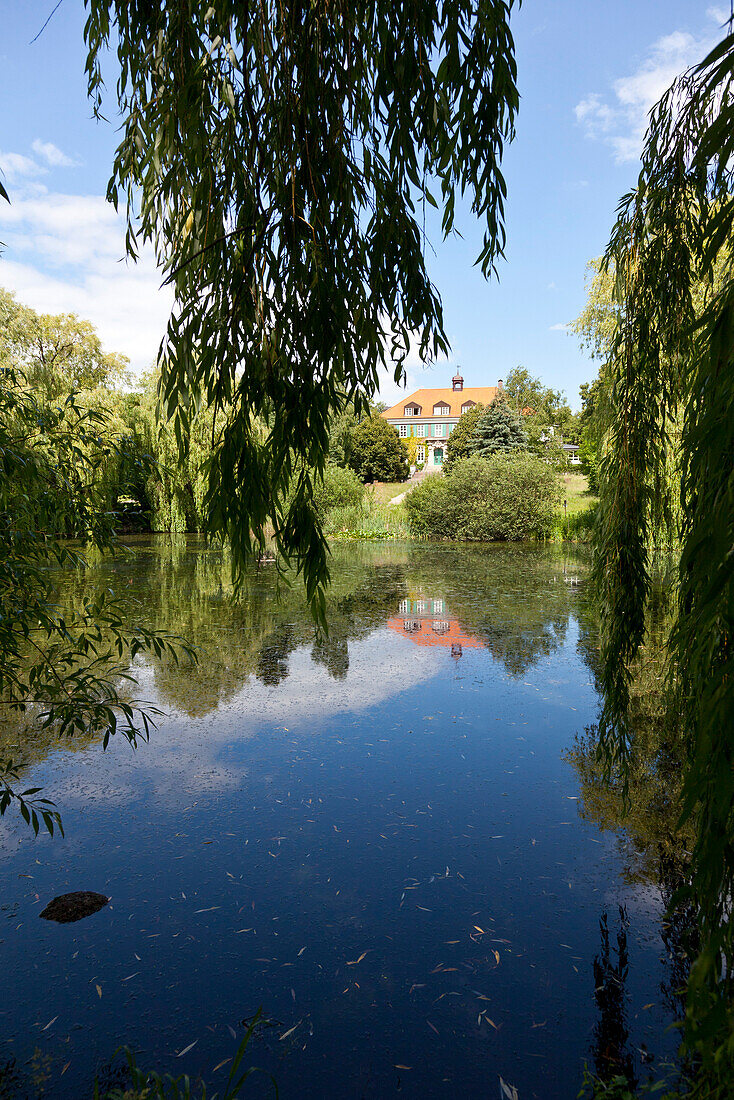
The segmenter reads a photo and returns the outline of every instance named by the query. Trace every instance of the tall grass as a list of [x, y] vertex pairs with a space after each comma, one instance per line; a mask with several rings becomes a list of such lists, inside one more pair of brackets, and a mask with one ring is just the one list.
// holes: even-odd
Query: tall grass
[[389, 505], [376, 502], [369, 494], [362, 505], [339, 507], [329, 510], [324, 519], [325, 534], [331, 539], [370, 539], [374, 540], [409, 539], [413, 537], [402, 505]]

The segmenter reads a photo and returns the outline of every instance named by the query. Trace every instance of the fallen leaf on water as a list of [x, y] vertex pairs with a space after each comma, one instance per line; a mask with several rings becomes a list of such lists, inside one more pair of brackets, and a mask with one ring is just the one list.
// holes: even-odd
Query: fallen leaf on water
[[126, 982], [128, 981], [139, 974], [141, 972], [135, 972], [122, 979], [122, 982]]
[[431, 1029], [438, 1035], [440, 1034], [438, 1030], [430, 1020], [426, 1019], [426, 1022]]
[[229, 1062], [231, 1061], [231, 1058], [226, 1058], [219, 1063], [213, 1068], [212, 1073], [216, 1072]]
[[395, 1064], [395, 1068], [402, 1070], [410, 1070], [413, 1068], [412, 1067], [405, 1065], [399, 1064]]
[[182, 1057], [192, 1049], [198, 1043], [198, 1039], [192, 1042], [176, 1055], [176, 1057]]
[[41, 1030], [44, 1031], [48, 1029], [58, 1018], [58, 1016], [56, 1016], [48, 1022]]
[[292, 1034], [295, 1031], [302, 1021], [299, 1020], [298, 1023], [289, 1029], [282, 1035], [279, 1037], [281, 1042], [282, 1041]]
[[485, 934], [484, 930], [480, 928], [481, 927], [475, 925], [474, 928], [479, 932], [483, 934]]
[[235, 1030], [229, 1025], [227, 1025], [232, 1038], [236, 1041], [237, 1036]]
[[531, 1029], [545, 1027], [547, 1023], [547, 1020], [542, 1021], [544, 1022], [539, 1023], [535, 1023], [531, 1025]]
[[213, 906], [211, 907], [197, 910], [194, 914], [199, 914], [217, 910], [221, 907], [219, 906]]
[[493, 949], [493, 953], [495, 957], [497, 965], [499, 966], [500, 962], [500, 955], [498, 951]]
[[63, 1067], [61, 1071], [60, 1076], [64, 1076], [63, 1075], [69, 1067], [70, 1065], [70, 1061], [67, 1061], [67, 1062]]
[[305, 946], [301, 948], [298, 953], [298, 957], [299, 957], [304, 953], [307, 948]]
[[369, 952], [369, 950], [365, 950], [356, 960], [346, 962], [348, 963], [346, 964], [351, 966], [356, 965], [362, 961], [366, 956]]
[[100, 999], [102, 998], [102, 990], [99, 984], [96, 985], [96, 990]]
[[512, 1085], [507, 1084], [500, 1075], [499, 1079], [500, 1085], [500, 1097], [509, 1100], [519, 1100], [519, 1095], [517, 1089]]

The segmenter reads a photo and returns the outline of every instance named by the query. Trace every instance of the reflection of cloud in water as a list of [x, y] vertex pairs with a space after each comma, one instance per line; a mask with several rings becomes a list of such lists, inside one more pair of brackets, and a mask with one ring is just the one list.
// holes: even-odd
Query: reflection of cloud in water
[[[141, 742], [135, 751], [120, 737], [114, 738], [105, 753], [98, 743], [78, 752], [55, 751], [23, 777], [43, 785], [45, 794], [56, 802], [67, 820], [71, 811], [97, 804], [107, 808], [129, 805], [139, 799], [193, 796], [236, 790], [248, 776], [246, 764], [228, 760], [226, 767], [217, 758], [224, 748], [250, 739], [268, 727], [327, 719], [332, 715], [362, 712], [428, 680], [449, 657], [445, 651], [421, 650], [384, 628], [359, 641], [350, 642], [350, 667], [344, 680], [334, 680], [325, 667], [313, 662], [310, 646], [302, 646], [289, 656], [289, 676], [274, 688], [253, 680], [242, 688], [236, 697], [199, 720], [168, 711], [151, 734], [150, 743]], [[138, 669], [140, 693], [156, 704], [151, 668]], [[9, 818], [10, 833], [16, 831]]]
[[234, 712], [240, 717], [249, 711], [256, 711], [257, 718], [278, 719], [286, 716], [291, 720], [319, 715], [324, 716], [345, 711], [360, 711], [380, 703], [432, 677], [439, 664], [443, 664], [447, 658], [445, 653], [416, 651], [403, 639], [382, 628], [363, 640], [349, 643], [349, 670], [343, 680], [335, 680], [324, 667], [313, 662], [310, 647], [302, 647], [292, 654], [289, 661], [289, 675], [276, 687], [266, 686], [259, 682], [250, 682], [232, 700], [217, 711], [217, 717]]

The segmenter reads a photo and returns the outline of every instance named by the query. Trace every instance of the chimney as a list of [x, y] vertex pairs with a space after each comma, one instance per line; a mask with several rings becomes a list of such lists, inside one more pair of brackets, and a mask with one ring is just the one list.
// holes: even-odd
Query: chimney
[[452, 380], [453, 391], [463, 391], [463, 384], [464, 380], [460, 373], [460, 369], [461, 368], [457, 367], [457, 371]]
[[503, 380], [499, 378], [497, 385], [498, 394], [502, 394], [503, 392]]

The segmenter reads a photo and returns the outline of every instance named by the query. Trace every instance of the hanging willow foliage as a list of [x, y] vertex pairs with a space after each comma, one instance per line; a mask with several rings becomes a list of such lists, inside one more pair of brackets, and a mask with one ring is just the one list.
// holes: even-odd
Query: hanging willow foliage
[[208, 528], [231, 538], [236, 568], [262, 543], [266, 523], [272, 523], [279, 550], [303, 570], [309, 596], [320, 602], [320, 587], [327, 578], [325, 541], [311, 503], [314, 473], [323, 471], [330, 418], [351, 402], [362, 412], [377, 389], [379, 369], [389, 363], [398, 381], [413, 341], [425, 360], [447, 350], [440, 300], [423, 263], [425, 203], [441, 209], [444, 233], [453, 229], [455, 192], [470, 192], [473, 211], [487, 222], [479, 263], [489, 275], [504, 248], [502, 152], [512, 134], [518, 101], [513, 41], [508, 25], [513, 0], [297, 0], [284, 4], [269, 0], [162, 0], [154, 5], [115, 0], [86, 0], [89, 92], [101, 111], [103, 54], [113, 41], [119, 64], [117, 96], [124, 126], [107, 195], [128, 202], [128, 250], [135, 255], [138, 239], [152, 240], [176, 297], [162, 353], [161, 406], [183, 440], [193, 414], [203, 403], [222, 411], [209, 477]]
[[[734, 621], [734, 272], [732, 268], [734, 132], [734, 37], [730, 32], [703, 62], [679, 78], [651, 113], [637, 189], [623, 199], [605, 262], [615, 274], [619, 321], [612, 353], [613, 405], [603, 462], [596, 568], [604, 610], [603, 660], [607, 692], [600, 728], [608, 762], [625, 766], [632, 745], [628, 715], [631, 662], [644, 640], [646, 603], [650, 590], [650, 531], [658, 510], [667, 507], [666, 477], [674, 447], [680, 452], [681, 548], [677, 617], [670, 640], [671, 694], [682, 715], [688, 755], [681, 799], [683, 819], [694, 822], [693, 886], [700, 914], [704, 948], [692, 972], [688, 1002], [688, 1039], [699, 1051], [714, 1083], [705, 1095], [729, 1096], [734, 1065], [734, 1020], [732, 970], [734, 959], [734, 673], [732, 648]], [[711, 289], [704, 303], [693, 300], [702, 280]]]

